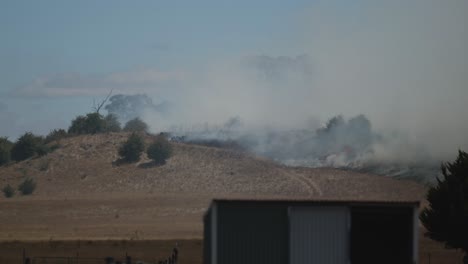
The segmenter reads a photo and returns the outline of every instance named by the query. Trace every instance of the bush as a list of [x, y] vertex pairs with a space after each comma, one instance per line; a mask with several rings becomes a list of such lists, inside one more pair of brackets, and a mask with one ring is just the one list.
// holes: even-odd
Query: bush
[[105, 127], [106, 132], [120, 132], [121, 130], [121, 125], [117, 118], [117, 116], [113, 114], [108, 114], [105, 118], [105, 123], [106, 129]]
[[172, 155], [172, 147], [169, 141], [164, 137], [165, 136], [159, 135], [152, 144], [148, 147], [147, 152], [148, 157], [153, 160], [156, 164], [160, 165], [165, 164], [166, 160]]
[[106, 131], [106, 122], [102, 116], [98, 113], [94, 112], [95, 113], [89, 113], [85, 116], [79, 116], [74, 119], [71, 124], [68, 130], [68, 134], [92, 134], [101, 133]]
[[18, 139], [13, 146], [11, 150], [11, 156], [13, 160], [17, 161], [21, 161], [30, 158], [37, 154], [40, 155], [45, 155], [48, 151], [48, 147], [44, 145], [42, 136], [36, 136], [30, 132], [27, 132]]
[[45, 144], [49, 143], [53, 141], [57, 141], [61, 139], [65, 138], [68, 136], [67, 131], [66, 131], [63, 129], [55, 129], [51, 131], [50, 131], [48, 135], [45, 138], [44, 142]]
[[21, 195], [29, 195], [33, 193], [36, 187], [36, 182], [31, 178], [27, 178], [18, 186], [18, 190], [23, 194]]
[[137, 135], [136, 133], [132, 133], [128, 138], [126, 142], [123, 143], [119, 149], [118, 154], [123, 158], [121, 159], [127, 162], [135, 162], [139, 160], [141, 154], [144, 150], [144, 142], [141, 136]]
[[0, 137], [0, 166], [1, 166], [10, 162], [11, 158], [11, 149], [13, 145], [13, 143], [9, 141], [6, 137]]
[[86, 117], [84, 116], [78, 116], [73, 120], [72, 121], [70, 126], [68, 129], [68, 133], [71, 134], [82, 134], [86, 133]]
[[127, 132], [147, 132], [148, 130], [148, 126], [145, 122], [138, 118], [136, 118], [131, 120], [126, 123], [123, 130]]
[[86, 121], [85, 123], [86, 133], [91, 134], [101, 133], [106, 131], [106, 123], [104, 119], [101, 114], [94, 112], [96, 113], [90, 113], [86, 115]]
[[4, 195], [6, 198], [10, 198], [14, 196], [15, 192], [14, 188], [8, 184], [8, 185], [3, 188], [2, 190], [4, 194]]

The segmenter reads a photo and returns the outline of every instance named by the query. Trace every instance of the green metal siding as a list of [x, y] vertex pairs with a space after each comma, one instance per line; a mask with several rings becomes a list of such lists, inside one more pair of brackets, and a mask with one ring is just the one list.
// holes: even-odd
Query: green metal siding
[[415, 238], [413, 236], [413, 212], [414, 208], [408, 207], [353, 207], [351, 210], [351, 263], [369, 263], [392, 264], [396, 263], [403, 264], [409, 264], [413, 263], [413, 242]]
[[232, 202], [234, 203], [220, 203], [218, 209], [218, 225], [217, 244], [218, 248], [217, 263], [213, 264], [257, 264], [261, 263], [276, 264], [283, 264], [288, 263], [288, 227], [287, 208], [285, 205], [265, 204], [258, 204], [254, 203], [250, 204]]
[[204, 218], [204, 238], [203, 243], [204, 241], [203, 250], [203, 263], [207, 264], [211, 264], [212, 244], [211, 238], [212, 232], [211, 233], [212, 225], [212, 220], [211, 222], [212, 214], [212, 210], [210, 209], [206, 214]]

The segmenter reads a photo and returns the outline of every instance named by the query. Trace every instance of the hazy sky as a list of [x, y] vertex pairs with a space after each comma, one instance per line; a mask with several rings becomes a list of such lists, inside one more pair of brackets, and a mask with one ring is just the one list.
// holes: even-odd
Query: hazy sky
[[205, 122], [218, 122], [237, 115], [248, 124], [284, 127], [299, 127], [312, 120], [325, 120], [336, 113], [351, 116], [363, 113], [368, 116], [376, 129], [397, 131], [406, 135], [412, 140], [427, 144], [429, 149], [444, 154], [468, 147], [468, 86], [468, 17], [468, 2], [464, 0], [409, 0], [248, 1], [37, 1], [5, 0], [0, 2], [0, 135], [14, 138], [26, 130], [44, 134], [54, 127], [67, 128], [72, 117], [91, 111], [93, 99], [100, 100], [112, 89], [117, 93], [148, 93], [156, 102], [171, 101], [177, 110], [168, 117], [146, 116], [156, 131], [174, 124]]

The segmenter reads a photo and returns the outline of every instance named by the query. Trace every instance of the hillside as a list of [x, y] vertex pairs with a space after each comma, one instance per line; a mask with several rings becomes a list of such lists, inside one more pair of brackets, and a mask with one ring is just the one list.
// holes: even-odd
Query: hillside
[[[17, 186], [24, 177], [33, 177], [37, 183], [36, 191], [30, 196], [17, 195], [9, 199], [0, 197], [0, 223], [9, 228], [0, 230], [0, 239], [68, 239], [85, 238], [89, 239], [128, 238], [149, 239], [162, 238], [201, 237], [202, 231], [201, 218], [212, 197], [293, 197], [323, 199], [382, 200], [422, 200], [426, 189], [417, 183], [378, 176], [334, 169], [316, 169], [284, 166], [250, 154], [228, 150], [173, 142], [174, 154], [164, 166], [152, 166], [146, 156], [134, 164], [116, 164], [118, 147], [129, 135], [124, 133], [105, 134], [81, 136], [60, 140], [60, 148], [45, 156], [28, 160], [0, 168], [0, 186], [10, 185]], [[153, 137], [147, 134], [145, 141], [149, 144]]]
[[[0, 168], [0, 177], [1, 185], [9, 184], [16, 185], [26, 176], [34, 178], [38, 183], [38, 187], [33, 196], [51, 198], [98, 194], [127, 193], [151, 194], [172, 193], [187, 193], [233, 195], [269, 195], [315, 197], [338, 199], [342, 198], [389, 199], [420, 199], [423, 191], [421, 185], [408, 181], [403, 181], [372, 175], [332, 169], [318, 169], [290, 167], [279, 165], [271, 161], [245, 153], [216, 148], [172, 142], [174, 149], [174, 156], [164, 166], [152, 166], [145, 154], [138, 163], [117, 165], [118, 156], [117, 149], [129, 134], [121, 133], [111, 133], [109, 134], [87, 135], [64, 139], [59, 143], [61, 147], [46, 156], [28, 160]], [[148, 135], [144, 138], [147, 144], [151, 143], [152, 137]]]

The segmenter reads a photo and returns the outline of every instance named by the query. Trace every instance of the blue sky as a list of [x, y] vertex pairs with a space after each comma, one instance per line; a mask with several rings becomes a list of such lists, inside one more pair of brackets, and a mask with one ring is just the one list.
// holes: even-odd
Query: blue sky
[[[1, 1], [0, 6], [0, 30], [2, 37], [0, 43], [0, 102], [4, 110], [14, 114], [17, 121], [16, 127], [0, 128], [0, 134], [14, 137], [25, 130], [47, 133], [47, 126], [63, 126], [73, 116], [90, 110], [94, 98], [100, 99], [106, 91], [101, 91], [91, 96], [53, 96], [43, 93], [18, 95], [17, 91], [38, 79], [59, 74], [96, 75], [130, 71], [137, 69], [157, 68], [162, 71], [170, 71], [196, 67], [213, 58], [217, 58], [245, 53], [269, 53], [274, 46], [268, 43], [280, 41], [283, 34], [287, 35], [289, 21], [309, 3], [301, 1], [135, 1], [131, 3], [127, 1]], [[41, 126], [41, 122], [47, 123]]]
[[[169, 101], [179, 107], [169, 117], [152, 115], [144, 116], [156, 132], [175, 124], [220, 123], [232, 116], [238, 116], [247, 123], [288, 128], [299, 128], [312, 119], [322, 121], [336, 114], [348, 116], [363, 114], [368, 116], [376, 129], [404, 131], [410, 138], [424, 142], [436, 142], [442, 136], [449, 138], [447, 152], [467, 145], [468, 122], [466, 102], [468, 98], [468, 41], [467, 2], [458, 0], [439, 1], [435, 0], [396, 1], [372, 0], [222, 1], [44, 1], [4, 0], [0, 4], [0, 135], [15, 138], [26, 131], [44, 134], [56, 127], [67, 128], [72, 118], [92, 110], [93, 100], [100, 100], [112, 89], [117, 93], [147, 93], [156, 102]], [[434, 149], [442, 149], [432, 143]]]

